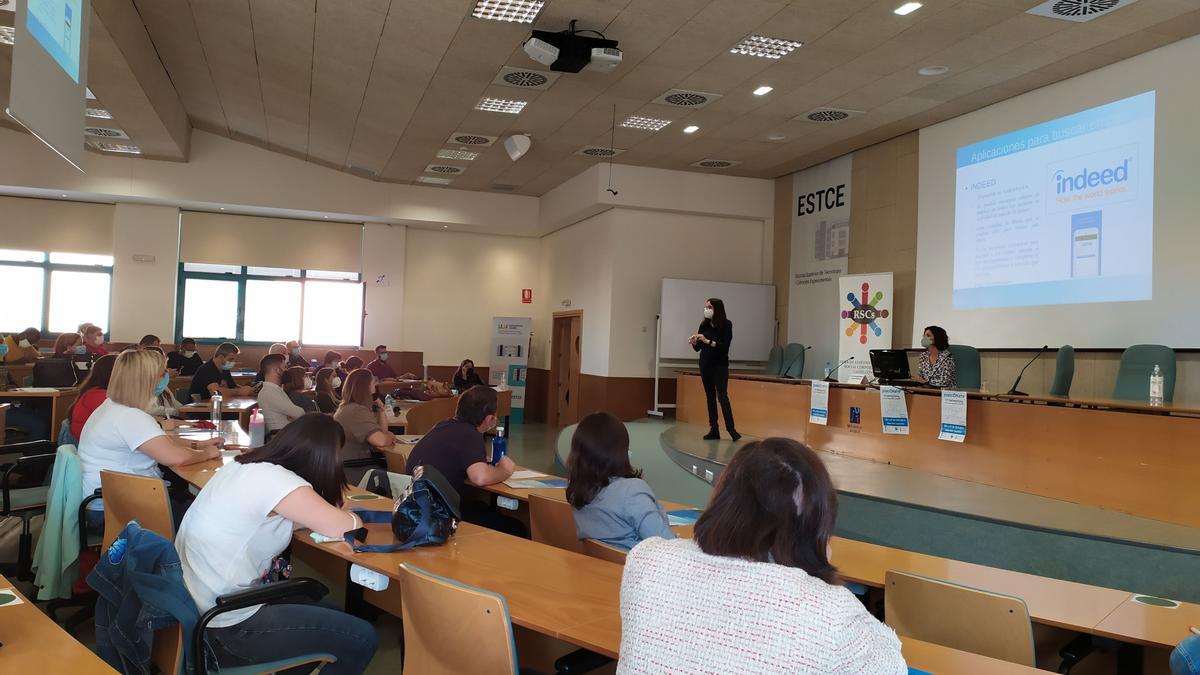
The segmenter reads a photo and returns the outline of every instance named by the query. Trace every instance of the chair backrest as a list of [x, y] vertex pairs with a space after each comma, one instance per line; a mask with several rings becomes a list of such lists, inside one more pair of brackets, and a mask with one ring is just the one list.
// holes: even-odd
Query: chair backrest
[[901, 637], [908, 637], [1031, 667], [1035, 667], [1035, 658], [1032, 626], [1027, 607], [1022, 599], [892, 570], [885, 574], [885, 620]]
[[1142, 344], [1129, 346], [1122, 354], [1116, 381], [1114, 387], [1112, 398], [1126, 400], [1145, 401], [1149, 400], [1149, 380], [1155, 365], [1159, 366], [1164, 379], [1164, 387], [1163, 396], [1165, 401], [1172, 401], [1176, 375], [1176, 363], [1174, 350], [1164, 345]]
[[796, 343], [789, 343], [784, 350], [783, 357], [783, 363], [781, 376], [798, 378], [802, 376], [805, 363], [805, 357], [806, 351], [804, 345]]
[[532, 494], [528, 502], [532, 540], [578, 553], [584, 553], [583, 545], [577, 537], [573, 508], [568, 502]]
[[512, 626], [508, 608], [500, 595], [462, 584], [421, 570], [405, 563], [400, 565], [400, 578], [404, 648], [403, 672], [427, 675], [456, 675], [460, 673], [490, 673], [516, 675], [518, 666]]
[[454, 416], [457, 405], [457, 397], [450, 398], [437, 398], [417, 404], [408, 410], [406, 414], [405, 435], [422, 435], [428, 432], [439, 423]]
[[953, 356], [955, 361], [956, 381], [957, 388], [971, 390], [977, 390], [981, 388], [981, 361], [979, 352], [976, 348], [965, 345], [949, 345], [948, 349]]
[[1064, 345], [1059, 348], [1056, 357], [1054, 378], [1049, 391], [1051, 396], [1064, 397], [1069, 396], [1070, 391], [1073, 380], [1075, 362], [1073, 345]]
[[775, 345], [770, 349], [769, 356], [763, 374], [770, 376], [779, 376], [783, 374], [783, 348], [779, 345]]
[[584, 539], [582, 542], [583, 552], [588, 556], [623, 565], [625, 564], [628, 551], [619, 548], [594, 539]]
[[[171, 508], [165, 485], [161, 479], [103, 470], [100, 475], [105, 518], [102, 551], [106, 549], [130, 520], [136, 520], [143, 527], [173, 542], [175, 532]], [[162, 673], [180, 673], [183, 665], [184, 643], [181, 627], [173, 626], [156, 631], [152, 648], [152, 660]]]

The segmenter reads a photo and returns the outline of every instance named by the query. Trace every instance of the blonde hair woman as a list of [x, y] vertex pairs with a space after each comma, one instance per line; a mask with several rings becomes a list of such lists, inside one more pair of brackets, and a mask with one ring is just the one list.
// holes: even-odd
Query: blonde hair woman
[[[184, 465], [220, 457], [221, 438], [199, 441], [187, 441], [166, 434], [155, 419], [146, 411], [151, 401], [164, 390], [169, 380], [165, 359], [161, 352], [153, 350], [133, 350], [118, 354], [107, 388], [107, 398], [89, 417], [81, 432], [78, 449], [82, 467], [84, 496], [91, 495], [100, 485], [100, 471], [105, 470], [161, 478], [159, 464], [171, 467]], [[102, 499], [91, 503], [85, 521], [90, 531], [103, 531]], [[182, 519], [182, 509], [176, 506], [176, 520]]]

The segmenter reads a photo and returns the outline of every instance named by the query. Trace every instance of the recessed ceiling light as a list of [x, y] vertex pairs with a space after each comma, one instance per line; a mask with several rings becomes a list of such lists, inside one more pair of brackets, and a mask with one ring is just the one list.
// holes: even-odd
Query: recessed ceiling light
[[760, 35], [750, 35], [730, 49], [730, 53], [748, 55], [774, 59], [779, 59], [802, 46], [801, 42], [777, 38], [773, 38]]
[[683, 129], [683, 133], [690, 134], [694, 133], [700, 129], [700, 127], [695, 125], [689, 125]]
[[922, 3], [916, 2], [908, 2], [903, 4], [894, 10], [895, 14], [903, 16], [911, 13], [922, 7]]
[[328, 219], [329, 217], [330, 216], [326, 215], [322, 217], [325, 219]]
[[5, 26], [0, 26], [0, 44], [13, 45], [15, 41], [15, 32], [14, 28]]
[[757, 88], [752, 93], [757, 96], [762, 96], [767, 94], [773, 91], [773, 87], [764, 85]]
[[60, 196], [63, 198], [66, 198], [68, 195], [66, 193], [62, 193]]
[[513, 100], [488, 97], [482, 97], [475, 107], [476, 110], [491, 112], [495, 112], [513, 114], [519, 114], [528, 103], [527, 101]]
[[507, 22], [526, 23], [532, 23], [536, 16], [544, 6], [546, 2], [539, 0], [478, 0], [472, 14], [476, 18]]
[[641, 130], [658, 131], [668, 126], [672, 121], [648, 117], [638, 116], [630, 116], [620, 123], [621, 127]]
[[945, 74], [949, 71], [949, 67], [941, 65], [929, 66], [923, 67], [918, 70], [918, 74], [924, 76], [933, 76]]
[[448, 229], [448, 225], [443, 225], [443, 229]]
[[786, 140], [786, 135], [778, 133], [774, 133], [767, 136], [767, 140], [776, 142]]
[[219, 210], [223, 211], [227, 209], [224, 207], [219, 207]]
[[447, 185], [451, 183], [452, 179], [434, 176], [418, 176], [417, 182], [429, 184], [443, 185]]
[[85, 109], [85, 115], [90, 118], [105, 119], [112, 119], [112, 114], [108, 111], [104, 109], [89, 107]]
[[480, 153], [462, 150], [443, 149], [438, 151], [436, 158], [442, 159], [473, 161], [478, 157]]

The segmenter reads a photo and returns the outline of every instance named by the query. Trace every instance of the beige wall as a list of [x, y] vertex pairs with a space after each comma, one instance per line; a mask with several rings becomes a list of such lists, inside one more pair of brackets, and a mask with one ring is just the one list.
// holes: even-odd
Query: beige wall
[[363, 231], [362, 254], [362, 268], [365, 291], [364, 347], [370, 348], [383, 343], [393, 349], [406, 349], [401, 340], [405, 305], [407, 236], [407, 228], [399, 225], [381, 224], [367, 224]]
[[[113, 277], [111, 295], [111, 324], [108, 328], [113, 341], [136, 342], [145, 334], [155, 334], [168, 343], [174, 340], [179, 240], [179, 211], [171, 207], [130, 204], [118, 204], [113, 211], [112, 228]], [[134, 261], [135, 256], [154, 256], [153, 262]], [[105, 320], [97, 317], [96, 323]]]

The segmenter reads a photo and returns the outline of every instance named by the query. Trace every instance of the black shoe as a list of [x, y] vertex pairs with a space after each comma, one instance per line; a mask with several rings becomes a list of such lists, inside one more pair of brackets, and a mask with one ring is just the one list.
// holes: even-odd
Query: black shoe
[[703, 437], [704, 440], [719, 440], [720, 438], [719, 431], [713, 428], [710, 432]]
[[728, 430], [732, 440], [735, 442], [739, 441], [742, 437], [739, 433], [734, 430]]

